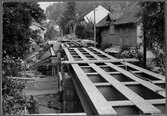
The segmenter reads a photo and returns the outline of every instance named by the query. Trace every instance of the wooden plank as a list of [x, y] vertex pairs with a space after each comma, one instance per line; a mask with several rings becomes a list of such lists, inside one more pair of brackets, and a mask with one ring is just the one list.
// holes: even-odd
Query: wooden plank
[[157, 93], [158, 91], [158, 95], [159, 94], [164, 97], [166, 97], [166, 94], [164, 89], [156, 85], [155, 85], [152, 83], [148, 81], [146, 81], [137, 77], [128, 71], [125, 70], [111, 63], [107, 63], [107, 65], [120, 72], [126, 76], [138, 82], [142, 85], [153, 91]]
[[[133, 82], [121, 82], [122, 84], [127, 85], [136, 85], [141, 84], [135, 81]], [[112, 84], [105, 82], [103, 83], [94, 83], [96, 87], [97, 86], [108, 86]], [[161, 81], [153, 81], [154, 84], [165, 84], [165, 82]]]
[[[121, 72], [108, 72], [106, 73], [113, 74], [121, 74]], [[141, 73], [141, 71], [132, 71], [130, 72], [137, 73]]]
[[86, 97], [88, 97], [86, 92], [85, 94], [85, 91], [84, 91], [82, 86], [79, 86], [81, 85], [77, 83], [81, 83], [76, 80], [78, 79], [72, 78], [73, 83], [76, 90], [78, 96], [82, 105], [84, 112], [85, 112], [89, 115], [90, 114], [95, 114], [96, 110], [95, 111], [94, 107], [91, 107], [93, 106], [89, 103], [91, 103], [89, 99]]
[[[99, 68], [97, 65], [93, 64], [88, 64], [97, 72], [105, 79], [110, 83], [111, 83], [114, 88], [115, 88], [120, 92], [139, 108], [139, 109], [145, 113], [160, 113], [161, 111], [157, 108], [151, 104], [146, 101], [141, 97], [130, 89], [120, 82], [110, 75], [106, 73], [103, 69]], [[82, 58], [86, 60], [88, 59], [79, 51], [80, 50], [74, 49], [80, 56]]]
[[[127, 63], [127, 61], [121, 61], [122, 63], [126, 65], [136, 69], [145, 73], [154, 77], [165, 81], [165, 76], [163, 76], [159, 74], [152, 72], [143, 68], [137, 66], [130, 63]], [[115, 59], [116, 59], [116, 58], [101, 51], [96, 48], [92, 47], [91, 48], [93, 49], [108, 57], [108, 58]]]
[[[138, 85], [140, 83], [136, 82], [121, 82], [122, 84], [127, 85]], [[108, 83], [94, 83], [96, 87], [97, 86], [110, 86], [112, 84]]]
[[[134, 60], [128, 59], [123, 59], [125, 60], [119, 59], [114, 60], [112, 59], [106, 60], [100, 59], [102, 60], [91, 60], [87, 61], [89, 60], [76, 61], [72, 61], [70, 60], [66, 61], [62, 61], [63, 64], [73, 64], [86, 63], [101, 63], [114, 62], [120, 62], [124, 61], [128, 62], [131, 61], [131, 62]], [[135, 62], [135, 60], [133, 61]], [[67, 54], [66, 53], [66, 55], [67, 55]]]
[[128, 66], [138, 70], [145, 73], [158, 79], [160, 79], [164, 81], [165, 81], [165, 76], [163, 76], [159, 74], [152, 72], [143, 68], [137, 66], [130, 63], [124, 62], [126, 63], [122, 63]]
[[[160, 87], [151, 83], [148, 81], [146, 81], [137, 77], [133, 74], [128, 71], [127, 71], [123, 69], [118, 66], [111, 63], [106, 63], [106, 65], [107, 65], [121, 73], [130, 78], [138, 82], [142, 85], [155, 92], [159, 94], [164, 97], [166, 97], [166, 94], [163, 88]], [[85, 50], [95, 57], [100, 60], [101, 59], [103, 59], [97, 56], [97, 55], [90, 51], [85, 48], [84, 50]], [[128, 64], [130, 64], [129, 62]]]
[[50, 51], [52, 56], [55, 56], [56, 55], [52, 47], [50, 47]]
[[[107, 72], [105, 73], [112, 74], [122, 74], [119, 72]], [[85, 73], [88, 75], [95, 75], [99, 73], [97, 73]], [[141, 73], [141, 71], [131, 71], [134, 73]], [[84, 66], [87, 67], [88, 67], [88, 66]], [[82, 66], [81, 65], [81, 67], [82, 67]], [[89, 67], [90, 67], [91, 66], [89, 66]]]
[[165, 85], [165, 82], [161, 80], [157, 80], [159, 81], [151, 81], [156, 84], [164, 83]]
[[116, 112], [108, 103], [104, 97], [100, 92], [93, 84], [91, 81], [86, 75], [83, 71], [79, 66], [78, 64], [72, 64], [72, 66], [74, 70], [77, 75], [79, 80], [84, 88], [84, 89], [92, 102], [97, 111], [98, 114], [101, 115], [117, 114]]
[[93, 72], [89, 73], [84, 73], [87, 75], [96, 75], [100, 74], [96, 72]]
[[[109, 114], [107, 115], [111, 114], [109, 115], [113, 114], [117, 114], [115, 110], [111, 107], [106, 100], [91, 81], [89, 78], [90, 77], [87, 77], [83, 70], [80, 68], [78, 64], [71, 64], [72, 67], [77, 75], [78, 78], [80, 82], [87, 94], [92, 103], [96, 109], [97, 113], [100, 115], [106, 115]], [[70, 60], [74, 60], [73, 59], [67, 48], [64, 48], [65, 52], [66, 52], [67, 56]]]
[[159, 112], [160, 114], [160, 111], [155, 107], [148, 103], [141, 97], [137, 94], [131, 90], [123, 84], [110, 75], [108, 74], [103, 70], [94, 64], [90, 64], [94, 70], [95, 70], [100, 73], [100, 75], [110, 83], [111, 83], [114, 88], [115, 88], [125, 96], [132, 102], [140, 109], [145, 113], [157, 113]]
[[101, 86], [111, 86], [113, 84], [106, 82], [102, 82], [104, 83], [94, 83], [94, 85], [98, 87]]
[[94, 47], [89, 47], [96, 51], [102, 54], [111, 59], [116, 60], [118, 59], [114, 57], [104, 52], [103, 52], [100, 50]]
[[[84, 57], [81, 57], [81, 58], [85, 59]], [[95, 65], [95, 64], [90, 64], [90, 65]], [[159, 112], [157, 109], [156, 110], [158, 112]], [[99, 67], [96, 67], [96, 68], [99, 68]], [[87, 61], [88, 59], [86, 59]], [[149, 106], [151, 108], [151, 106]], [[82, 53], [80, 55], [81, 55]], [[152, 107], [152, 108], [154, 108]], [[113, 85], [113, 84], [112, 85]], [[147, 104], [148, 105], [148, 104]], [[144, 110], [144, 109], [143, 109]], [[148, 111], [148, 110], [147, 111]], [[148, 112], [147, 113], [148, 113]]]
[[81, 66], [79, 67], [85, 68], [89, 68], [91, 66]]
[[[132, 101], [125, 100], [121, 100], [123, 101], [110, 101], [108, 102], [112, 105], [110, 106], [129, 106], [136, 105], [131, 102]], [[165, 104], [166, 103], [166, 99], [150, 99], [145, 101], [149, 102], [151, 104], [155, 104], [153, 105], [158, 104]]]
[[68, 49], [68, 48], [65, 47], [63, 48], [65, 52], [67, 57], [70, 61], [74, 61], [74, 60], [71, 54]]
[[[103, 55], [104, 55], [108, 58], [116, 60], [118, 60], [118, 58], [112, 56], [94, 47], [89, 47], [96, 51], [102, 54]], [[122, 58], [124, 59], [119, 59], [121, 63], [122, 62], [138, 62], [139, 60], [135, 58]], [[92, 51], [91, 50], [91, 52], [92, 52]]]

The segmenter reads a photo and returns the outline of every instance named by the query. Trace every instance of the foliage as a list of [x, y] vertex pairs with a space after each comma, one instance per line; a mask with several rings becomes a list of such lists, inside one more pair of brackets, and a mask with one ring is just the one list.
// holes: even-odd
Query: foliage
[[36, 36], [36, 32], [31, 32], [30, 28], [28, 27], [31, 25], [32, 19], [35, 19], [39, 24], [44, 18], [45, 20], [45, 16], [42, 9], [41, 10], [39, 6], [37, 3], [33, 2], [5, 2], [7, 3], [3, 3], [3, 12], [4, 10], [3, 17], [3, 59], [2, 63], [3, 71], [2, 85], [3, 111], [4, 114], [17, 114], [19, 109], [23, 109], [24, 100], [25, 100], [22, 96], [21, 91], [24, 87], [24, 82], [21, 82], [17, 80], [10, 80], [5, 77], [10, 76], [18, 76], [18, 72], [22, 70], [23, 70], [24, 66], [22, 66], [22, 60], [26, 51], [30, 44], [30, 36]]
[[13, 80], [5, 78], [3, 78], [2, 89], [3, 87], [2, 92], [3, 96], [2, 97], [3, 110], [3, 114], [16, 114], [19, 110], [23, 110], [24, 107], [23, 107], [25, 103], [25, 99], [21, 96], [21, 91], [24, 87], [25, 83], [24, 85], [24, 82], [17, 80]]
[[50, 40], [56, 39], [55, 38], [57, 35], [58, 37], [58, 31], [56, 31], [53, 27], [53, 26], [49, 28], [48, 28], [45, 34], [45, 39]]
[[93, 38], [94, 35], [93, 24], [94, 23], [90, 22], [88, 23], [77, 25], [76, 34], [78, 37], [78, 38], [87, 39]]
[[65, 3], [61, 2], [59, 3], [55, 3], [51, 5], [46, 8], [46, 15], [50, 20], [54, 20], [57, 24], [59, 24], [65, 8]]
[[[24, 2], [8, 2], [3, 4], [4, 11], [3, 18], [3, 66], [4, 66], [11, 63], [14, 63], [10, 65], [18, 65], [15, 60], [20, 59], [22, 59], [24, 56], [25, 52], [29, 46], [30, 44], [30, 37], [32, 33], [29, 27], [31, 24], [32, 18], [36, 20], [36, 21], [40, 23], [45, 17], [45, 16], [42, 9], [41, 10], [39, 6], [37, 3], [33, 2], [28, 3]], [[7, 59], [11, 59], [11, 62], [5, 62], [9, 60]], [[8, 69], [6, 68], [2, 67], [4, 68], [2, 69]], [[7, 70], [6, 71], [7, 73]]]
[[56, 22], [61, 28], [63, 32], [63, 34], [67, 34], [72, 33], [76, 34], [78, 38], [84, 38], [88, 39], [93, 37], [93, 27], [90, 23], [85, 25], [82, 24], [84, 19], [83, 18], [84, 16], [92, 10], [99, 5], [101, 5], [107, 9], [110, 10], [116, 11], [117, 13], [121, 12], [123, 8], [127, 7], [131, 2], [125, 2], [119, 1], [114, 2], [108, 1], [89, 1], [85, 2], [81, 1], [75, 1], [70, 2], [62, 2], [51, 5], [47, 8], [46, 13], [50, 20], [55, 20]]
[[156, 65], [160, 67], [163, 67], [162, 70], [164, 74], [165, 64], [165, 43], [165, 39], [164, 35], [165, 31], [165, 23], [164, 6], [164, 2], [141, 2], [141, 6], [143, 7], [143, 20], [144, 32], [146, 40], [146, 45], [147, 49], [151, 50], [155, 53], [156, 57], [154, 60], [155, 62], [156, 60]]
[[158, 50], [154, 51], [155, 55], [156, 53], [156, 58], [153, 59], [152, 63], [155, 63], [155, 66], [153, 67], [159, 67], [158, 73], [160, 73], [164, 75], [165, 73], [165, 67], [166, 63], [164, 59], [165, 57], [165, 53], [162, 52], [164, 51]]
[[72, 29], [70, 29], [74, 27], [67, 27], [67, 25], [69, 22], [70, 21], [75, 19], [75, 1], [71, 1], [66, 3], [66, 7], [63, 13], [63, 16], [61, 18], [60, 25], [59, 25], [61, 28], [63, 32], [63, 34], [69, 34]]
[[4, 56], [6, 57], [3, 57], [3, 65], [2, 63], [3, 71], [3, 76], [8, 76], [6, 75], [11, 76], [17, 76], [19, 71], [22, 70], [22, 66], [21, 65], [22, 61], [21, 58], [16, 58], [14, 57], [12, 58], [8, 56]]
[[119, 57], [122, 58], [139, 58], [137, 59], [142, 60], [142, 55], [138, 50], [137, 48], [131, 47], [133, 48], [126, 47], [124, 49], [123, 47], [119, 54]]
[[42, 37], [38, 34], [40, 34], [40, 30], [32, 30], [31, 33], [31, 37], [37, 45], [38, 45], [43, 42]]
[[154, 47], [154, 44], [158, 44], [158, 47], [159, 45], [161, 49], [164, 49], [164, 31], [165, 27], [164, 26], [165, 21], [164, 18], [165, 20], [164, 13], [164, 2], [143, 2], [142, 5], [143, 9], [144, 8], [143, 12], [144, 20], [143, 19], [145, 34], [146, 34], [147, 42], [146, 42], [149, 49], [150, 47], [150, 49]]

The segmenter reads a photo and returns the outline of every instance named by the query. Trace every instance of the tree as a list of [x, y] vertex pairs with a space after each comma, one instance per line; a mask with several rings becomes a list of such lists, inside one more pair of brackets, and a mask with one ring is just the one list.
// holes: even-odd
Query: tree
[[45, 39], [49, 40], [53, 40], [57, 38], [54, 37], [58, 36], [58, 31], [55, 30], [53, 26], [49, 27], [51, 28], [48, 28], [45, 34]]
[[54, 20], [58, 25], [60, 23], [60, 19], [62, 16], [65, 9], [65, 3], [61, 2], [62, 3], [55, 3], [51, 5], [46, 8], [46, 15], [50, 20]]
[[156, 61], [158, 66], [162, 67], [162, 71], [164, 74], [165, 70], [165, 43], [164, 45], [165, 40], [164, 33], [165, 33], [165, 29], [164, 25], [165, 23], [164, 6], [164, 2], [142, 2], [141, 5], [143, 8], [143, 14], [142, 12], [143, 17], [144, 35], [144, 48], [145, 54], [144, 52], [145, 65], [146, 63], [146, 50], [148, 49], [154, 52], [156, 56]]
[[[66, 2], [56, 3], [52, 5], [51, 5], [47, 8], [46, 13], [49, 18], [49, 19], [54, 20], [60, 26], [63, 31], [64, 34], [73, 33], [78, 34], [80, 35], [76, 35], [81, 37], [82, 34], [79, 33], [79, 31], [84, 31], [82, 30], [77, 30], [80, 29], [86, 26], [84, 26], [81, 24], [84, 16], [91, 11], [96, 7], [99, 5], [101, 5], [107, 9], [109, 10], [113, 9], [115, 11], [119, 13], [121, 12], [123, 8], [127, 7], [131, 2], [127, 2], [121, 1], [117, 2], [105, 1], [83, 1], [73, 1], [69, 2]], [[91, 32], [92, 34], [92, 30], [89, 29], [90, 32], [86, 31], [87, 27], [84, 30], [87, 35], [90, 35]], [[87, 24], [89, 25], [91, 24]], [[88, 26], [89, 27], [91, 26]]]
[[75, 1], [71, 1], [66, 3], [66, 7], [64, 11], [63, 16], [61, 18], [60, 24], [59, 25], [63, 31], [64, 34], [68, 34], [71, 32], [69, 31], [74, 29], [71, 29], [72, 28], [67, 26], [68, 22], [75, 19]]
[[[33, 18], [34, 19], [39, 23], [41, 23], [42, 20], [45, 19], [45, 16], [42, 9], [41, 9], [37, 3], [33, 2], [28, 3], [24, 2], [9, 2], [3, 4], [4, 11], [3, 18], [3, 66], [6, 66], [7, 63], [10, 63], [8, 62], [4, 62], [8, 56], [10, 59], [15, 61], [16, 60], [20, 58], [21, 59], [23, 58], [26, 50], [29, 46], [30, 45], [30, 41], [31, 31], [29, 27]], [[6, 68], [2, 67], [4, 68], [2, 69], [8, 69]]]
[[76, 32], [76, 34], [78, 38], [86, 39], [90, 38], [89, 39], [93, 38], [94, 34], [93, 26], [94, 26], [93, 22], [88, 22], [90, 23], [82, 23], [84, 24], [80, 23], [81, 24], [77, 25], [76, 29], [77, 27]]
[[144, 29], [146, 33], [147, 42], [146, 42], [149, 49], [154, 47], [156, 42], [160, 48], [164, 49], [164, 28], [165, 30], [164, 25], [165, 21], [164, 14], [164, 2], [144, 2], [141, 4], [144, 9], [143, 11], [143, 15], [144, 19], [145, 19], [147, 20], [143, 20], [144, 25]]
[[[8, 114], [6, 115], [12, 114], [16, 114], [18, 110], [17, 111], [18, 106], [19, 108], [23, 108], [24, 103], [24, 99], [21, 95], [21, 91], [24, 87], [24, 82], [20, 82], [17, 80], [13, 81], [13, 80], [7, 78], [7, 76], [18, 76], [18, 72], [22, 69], [21, 65], [23, 60], [22, 60], [26, 50], [29, 46], [30, 42], [30, 37], [32, 33], [29, 27], [31, 24], [32, 18], [36, 20], [39, 24], [44, 18], [45, 20], [45, 16], [42, 9], [41, 10], [39, 6], [37, 3], [33, 2], [8, 2], [3, 4], [3, 8], [4, 12], [3, 17], [3, 57], [2, 65], [3, 69], [2, 88], [3, 102], [3, 115]], [[34, 35], [35, 37], [35, 32]]]

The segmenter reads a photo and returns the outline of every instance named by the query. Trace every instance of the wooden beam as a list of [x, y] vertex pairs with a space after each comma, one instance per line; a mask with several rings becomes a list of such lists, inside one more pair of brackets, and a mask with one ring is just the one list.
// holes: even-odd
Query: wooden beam
[[[155, 73], [145, 69], [132, 64], [127, 62], [128, 61], [124, 62], [126, 61], [122, 61], [120, 62], [126, 65], [136, 69], [140, 71], [145, 73], [154, 77], [165, 81], [165, 76], [163, 76], [159, 74]], [[116, 58], [101, 51], [96, 48], [92, 47], [91, 48], [93, 49], [108, 57], [109, 58], [116, 59]]]
[[[136, 62], [136, 60], [130, 59], [125, 59], [121, 60], [123, 59], [118, 59], [114, 60], [112, 59], [106, 60], [100, 59], [102, 60], [88, 60], [76, 61], [72, 61], [70, 60], [66, 61], [62, 61], [63, 64], [73, 64], [86, 63], [101, 63], [114, 62], [120, 62], [124, 61], [125, 62], [130, 62], [128, 61], [132, 62]], [[66, 55], [67, 55], [67, 54], [66, 53]], [[73, 55], [72, 54], [72, 56], [73, 56]]]
[[[136, 82], [121, 82], [122, 84], [127, 85], [138, 85], [140, 83]], [[108, 83], [93, 83], [97, 86], [110, 86], [112, 84]]]
[[75, 72], [76, 73], [79, 80], [84, 89], [89, 97], [89, 98], [96, 109], [99, 116], [100, 115], [106, 115], [117, 114], [116, 112], [108, 103], [104, 97], [100, 92], [91, 81], [86, 75], [83, 71], [79, 66], [78, 64], [72, 64], [72, 66]]
[[73, 83], [76, 90], [78, 96], [82, 105], [84, 112], [87, 112], [85, 113], [89, 115], [90, 114], [96, 114], [96, 109], [95, 111], [94, 107], [92, 107], [92, 105], [90, 101], [90, 99], [88, 99], [87, 93], [84, 91], [82, 85], [81, 85], [79, 81], [78, 83], [78, 79], [72, 78]]
[[[103, 69], [99, 68], [97, 65], [93, 64], [88, 64], [97, 72], [106, 80], [110, 83], [111, 83], [114, 88], [115, 88], [120, 92], [133, 103], [142, 111], [145, 113], [161, 113], [161, 111], [157, 108], [151, 104], [146, 101], [141, 97], [130, 89], [120, 82], [110, 75], [106, 73]], [[80, 56], [82, 58], [86, 60], [88, 59], [79, 51], [80, 50], [74, 49]]]
[[102, 82], [104, 83], [94, 83], [94, 85], [98, 87], [99, 86], [111, 86], [113, 84], [106, 82]]
[[[69, 60], [73, 62], [74, 62], [73, 56], [71, 54], [68, 49], [68, 48], [65, 47], [63, 48], [65, 52], [68, 59]], [[63, 63], [63, 62], [62, 61], [62, 63]]]
[[[112, 74], [121, 74], [121, 72], [107, 72], [105, 73]], [[97, 73], [92, 72], [94, 73], [85, 73], [88, 75], [95, 75], [99, 73], [95, 72]], [[130, 72], [137, 73], [141, 73], [141, 71], [132, 71]], [[89, 66], [79, 66], [82, 67], [91, 67]]]
[[50, 47], [50, 51], [52, 56], [55, 56], [56, 55], [53, 49], [53, 47]]
[[87, 75], [98, 75], [98, 73], [96, 72], [93, 72], [89, 73], [84, 73]]
[[[86, 91], [87, 95], [95, 108], [99, 116], [100, 115], [106, 115], [117, 114], [116, 112], [108, 103], [104, 97], [100, 92], [95, 86], [89, 78], [80, 67], [78, 64], [71, 64], [72, 67], [77, 75], [77, 77], [85, 91]], [[66, 54], [67, 54], [68, 59], [73, 60], [74, 60], [70, 53], [69, 52], [67, 48], [62, 48], [64, 49]]]
[[96, 51], [102, 54], [111, 59], [116, 60], [118, 59], [114, 57], [104, 52], [103, 52], [100, 50], [94, 47], [89, 47]]
[[[118, 60], [118, 58], [116, 58], [98, 49], [94, 47], [89, 47], [96, 51], [102, 54], [111, 59]], [[138, 62], [139, 60], [135, 58], [122, 58], [124, 59], [119, 59], [121, 63], [122, 62]]]
[[138, 70], [145, 73], [158, 79], [165, 81], [165, 76], [163, 76], [159, 74], [152, 72], [143, 68], [137, 66], [130, 63], [125, 62], [122, 64], [124, 64], [128, 66]]
[[[112, 84], [105, 82], [103, 83], [94, 83], [96, 87], [97, 86], [110, 86]], [[121, 82], [122, 84], [127, 85], [136, 85], [141, 84], [135, 81], [133, 82]], [[154, 84], [165, 84], [165, 82], [163, 81], [153, 81]]]
[[164, 89], [156, 85], [155, 85], [152, 83], [148, 81], [146, 81], [137, 77], [133, 74], [128, 71], [125, 70], [111, 63], [107, 63], [107, 65], [120, 72], [126, 76], [138, 82], [142, 85], [153, 91], [157, 93], [158, 91], [158, 95], [159, 94], [164, 97], [166, 96], [165, 91]]
[[90, 64], [94, 70], [95, 70], [100, 73], [100, 75], [110, 83], [111, 83], [114, 88], [115, 88], [120, 92], [132, 102], [140, 109], [145, 113], [157, 113], [159, 112], [160, 114], [160, 111], [156, 108], [150, 104], [145, 101], [144, 99], [134, 92], [127, 87], [123, 84], [110, 75], [108, 74], [103, 70], [94, 64]]
[[[110, 106], [120, 106], [118, 107], [123, 106], [129, 106], [136, 105], [134, 104], [130, 101], [126, 100], [121, 100], [123, 101], [110, 101], [108, 102], [112, 105]], [[165, 106], [166, 100], [167, 99], [150, 99], [145, 101], [149, 102], [151, 104], [155, 104], [153, 105], [158, 104], [164, 104]]]
[[[130, 78], [138, 82], [142, 85], [155, 92], [159, 94], [164, 97], [166, 97], [166, 94], [163, 88], [160, 87], [149, 82], [144, 80], [137, 77], [133, 74], [128, 71], [127, 71], [123, 69], [118, 66], [111, 63], [106, 63], [106, 65], [107, 65], [121, 73]], [[84, 50], [85, 50], [95, 57], [96, 58], [100, 60], [101, 59], [103, 59], [97, 56], [97, 55], [85, 48]], [[130, 65], [131, 67], [131, 64], [129, 63], [127, 63], [124, 65], [129, 64], [128, 67]], [[132, 65], [132, 66], [136, 68], [135, 65]], [[143, 69], [139, 67], [138, 69]], [[145, 70], [144, 68], [142, 71]]]

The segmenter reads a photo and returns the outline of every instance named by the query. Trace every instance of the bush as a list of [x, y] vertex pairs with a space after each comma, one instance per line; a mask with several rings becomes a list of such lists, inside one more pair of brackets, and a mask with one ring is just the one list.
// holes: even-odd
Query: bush
[[26, 86], [23, 86], [26, 84], [22, 81], [9, 79], [5, 77], [3, 77], [2, 90], [2, 99], [3, 113], [4, 115], [9, 114], [17, 114], [17, 111], [18, 113], [21, 109], [22, 111], [24, 107], [23, 107], [25, 103], [26, 100], [25, 99], [22, 95], [21, 93], [22, 89]]
[[142, 55], [138, 50], [137, 48], [133, 47], [126, 47], [122, 48], [122, 49], [119, 54], [120, 58], [139, 58], [137, 59], [142, 60]]

